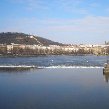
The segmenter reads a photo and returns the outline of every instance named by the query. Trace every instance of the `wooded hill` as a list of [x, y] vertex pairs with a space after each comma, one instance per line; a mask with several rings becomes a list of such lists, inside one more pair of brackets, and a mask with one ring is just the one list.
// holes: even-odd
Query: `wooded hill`
[[41, 37], [33, 35], [26, 34], [24, 33], [6, 32], [7, 33], [2, 32], [1, 34], [0, 32], [0, 44], [9, 44], [13, 43], [16, 44], [20, 44], [33, 45], [33, 44], [38, 45], [48, 46], [49, 45], [64, 45], [61, 43], [55, 42]]

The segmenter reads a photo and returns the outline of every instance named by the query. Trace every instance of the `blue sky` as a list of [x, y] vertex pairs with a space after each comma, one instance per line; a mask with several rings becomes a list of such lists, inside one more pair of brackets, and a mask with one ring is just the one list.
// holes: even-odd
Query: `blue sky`
[[104, 43], [104, 41], [109, 41], [109, 0], [1, 0], [0, 3], [0, 32], [22, 32], [36, 35], [50, 39], [56, 41], [64, 43], [80, 44], [81, 43], [87, 44]]

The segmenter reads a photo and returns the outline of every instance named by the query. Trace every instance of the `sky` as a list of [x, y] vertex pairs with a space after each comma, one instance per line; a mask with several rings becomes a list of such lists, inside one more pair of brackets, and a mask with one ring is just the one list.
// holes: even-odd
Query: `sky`
[[37, 35], [51, 40], [63, 43], [78, 44], [102, 44], [106, 41], [109, 41], [109, 0], [0, 0], [0, 32], [20, 32]]

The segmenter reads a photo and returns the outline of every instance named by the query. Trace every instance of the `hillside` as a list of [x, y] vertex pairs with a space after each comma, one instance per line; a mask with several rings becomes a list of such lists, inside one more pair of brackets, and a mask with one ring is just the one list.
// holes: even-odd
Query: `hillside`
[[20, 44], [33, 45], [33, 44], [40, 45], [48, 46], [49, 45], [63, 45], [63, 44], [49, 40], [38, 36], [28, 35], [29, 34], [19, 33], [8, 32], [6, 33], [0, 33], [0, 44], [12, 44], [10, 43]]

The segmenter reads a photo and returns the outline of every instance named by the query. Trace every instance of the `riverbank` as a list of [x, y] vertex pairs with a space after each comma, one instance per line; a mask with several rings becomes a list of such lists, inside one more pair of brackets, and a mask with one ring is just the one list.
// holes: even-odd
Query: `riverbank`
[[45, 56], [109, 56], [109, 54], [107, 55], [102, 54], [98, 55], [92, 54], [59, 54], [61, 55], [57, 54], [46, 54], [32, 55], [13, 55], [9, 54], [7, 55], [0, 55], [0, 57], [32, 57]]

